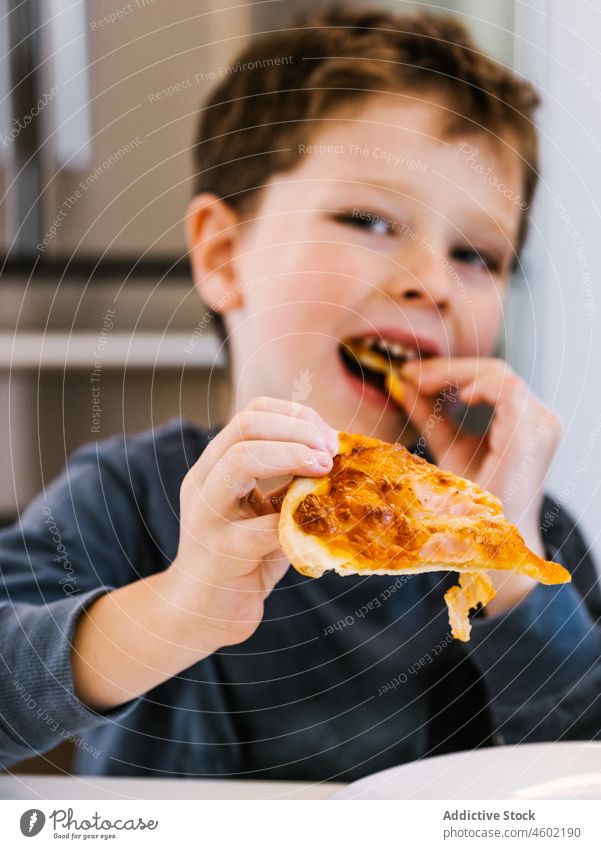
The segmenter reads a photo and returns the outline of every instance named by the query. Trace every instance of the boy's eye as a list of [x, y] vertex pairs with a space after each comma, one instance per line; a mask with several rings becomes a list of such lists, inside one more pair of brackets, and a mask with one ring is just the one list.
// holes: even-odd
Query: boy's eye
[[452, 255], [454, 259], [465, 264], [485, 270], [491, 273], [495, 273], [499, 272], [501, 266], [499, 260], [495, 257], [486, 252], [476, 250], [475, 248], [457, 248], [453, 250]]
[[349, 225], [379, 235], [394, 235], [398, 230], [397, 226], [395, 221], [380, 214], [366, 210], [352, 210], [334, 214], [333, 219], [339, 223]]

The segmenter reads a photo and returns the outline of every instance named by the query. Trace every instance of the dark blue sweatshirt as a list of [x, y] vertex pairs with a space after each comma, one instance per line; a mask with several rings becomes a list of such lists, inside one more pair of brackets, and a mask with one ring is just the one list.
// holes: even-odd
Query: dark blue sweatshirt
[[101, 594], [164, 569], [177, 554], [179, 489], [184, 475], [203, 450], [211, 433], [177, 421], [150, 433], [92, 444], [77, 451], [64, 473], [23, 513], [20, 523], [0, 533], [0, 765], [7, 766], [69, 738], [76, 742], [79, 772], [104, 774], [322, 780], [351, 780], [374, 771], [432, 754], [504, 742], [599, 738], [601, 734], [601, 640], [598, 578], [579, 532], [565, 512], [545, 499], [543, 526], [547, 556], [569, 567], [574, 583], [557, 587], [537, 586], [522, 603], [497, 619], [475, 615], [470, 643], [451, 640], [443, 594], [457, 576], [435, 572], [409, 577], [340, 577], [330, 574], [313, 581], [290, 569], [266, 602], [265, 619], [250, 640], [216, 653], [121, 708], [102, 714], [90, 710], [74, 695], [69, 651], [76, 623], [84, 608]]

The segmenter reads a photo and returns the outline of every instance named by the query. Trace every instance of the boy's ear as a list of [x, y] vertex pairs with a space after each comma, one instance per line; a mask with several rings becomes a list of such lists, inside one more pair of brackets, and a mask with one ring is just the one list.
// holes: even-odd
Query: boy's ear
[[195, 284], [203, 301], [215, 312], [225, 312], [241, 305], [242, 298], [241, 293], [236, 287], [237, 281], [235, 266], [233, 262], [239, 219], [234, 210], [222, 199], [211, 193], [202, 193], [194, 197], [189, 203], [186, 215], [186, 235], [189, 254]]

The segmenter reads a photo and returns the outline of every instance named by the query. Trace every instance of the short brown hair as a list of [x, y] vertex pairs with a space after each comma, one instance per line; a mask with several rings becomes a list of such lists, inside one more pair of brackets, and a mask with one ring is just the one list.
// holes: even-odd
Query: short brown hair
[[[194, 193], [210, 192], [227, 201], [238, 213], [249, 214], [259, 199], [262, 186], [276, 173], [292, 169], [301, 155], [298, 147], [315, 132], [315, 121], [336, 108], [381, 92], [438, 90], [447, 96], [452, 109], [445, 131], [449, 136], [461, 132], [493, 134], [493, 139], [509, 129], [523, 161], [522, 210], [530, 206], [537, 182], [538, 163], [537, 136], [532, 114], [540, 100], [532, 85], [478, 49], [465, 26], [455, 18], [429, 13], [397, 15], [383, 11], [349, 11], [335, 5], [322, 13], [299, 18], [292, 27], [255, 37], [228, 68], [222, 69], [224, 77], [201, 110], [194, 150]], [[526, 236], [527, 213], [523, 211], [517, 249], [518, 253]]]

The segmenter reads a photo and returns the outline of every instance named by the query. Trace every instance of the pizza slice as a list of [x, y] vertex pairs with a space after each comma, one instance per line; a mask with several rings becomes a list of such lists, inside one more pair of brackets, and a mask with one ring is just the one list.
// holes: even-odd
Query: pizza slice
[[459, 584], [445, 593], [453, 635], [460, 640], [470, 639], [469, 611], [495, 597], [486, 570], [516, 571], [547, 585], [571, 581], [569, 572], [557, 563], [546, 561], [528, 549], [517, 528], [503, 517], [501, 500], [470, 481], [440, 469], [402, 446], [340, 431], [338, 452], [328, 475], [318, 478], [297, 477], [291, 482], [282, 504], [279, 526], [280, 544], [293, 566], [304, 575], [317, 578], [330, 569], [341, 575], [360, 574], [394, 575], [438, 571], [454, 571], [460, 573]]

